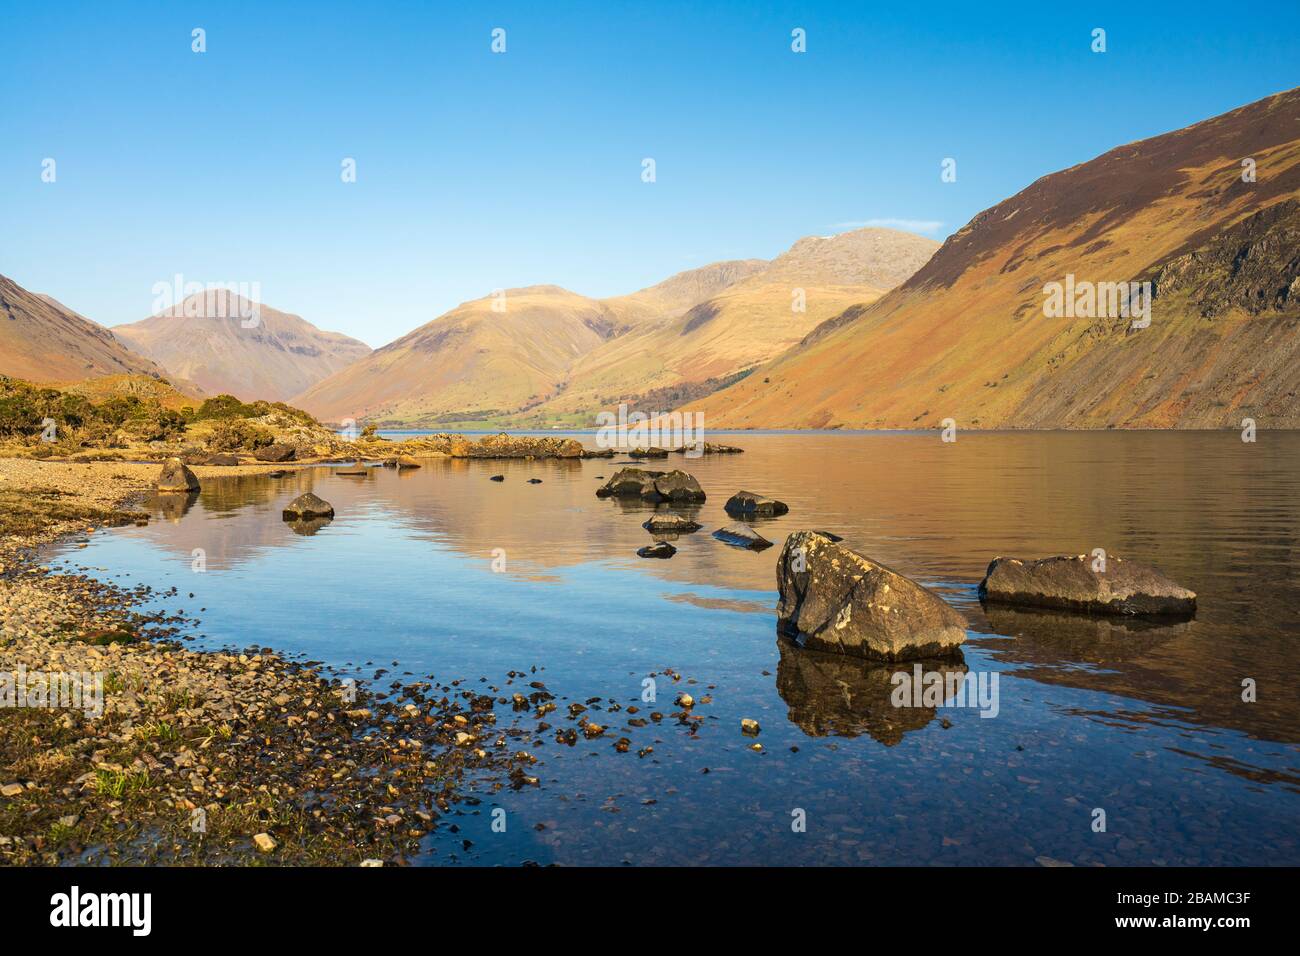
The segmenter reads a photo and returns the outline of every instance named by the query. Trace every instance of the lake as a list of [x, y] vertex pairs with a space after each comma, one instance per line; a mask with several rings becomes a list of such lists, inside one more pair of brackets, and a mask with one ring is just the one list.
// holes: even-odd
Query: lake
[[[56, 559], [117, 581], [180, 591], [156, 605], [199, 617], [195, 646], [269, 646], [368, 680], [377, 688], [428, 676], [508, 696], [539, 679], [557, 696], [556, 727], [573, 701], [611, 729], [606, 736], [564, 747], [549, 731], [531, 743], [541, 787], [483, 793], [426, 838], [421, 864], [858, 864], [1295, 865], [1300, 862], [1300, 723], [1300, 433], [1261, 432], [1253, 444], [1230, 432], [967, 433], [949, 444], [933, 433], [712, 433], [708, 439], [743, 446], [745, 454], [647, 463], [693, 472], [709, 496], [693, 513], [705, 528], [677, 539], [671, 560], [638, 559], [651, 506], [595, 497], [595, 488], [623, 461], [484, 461], [426, 459], [422, 469], [347, 478], [309, 467], [280, 480], [259, 476], [209, 480], [188, 510], [151, 501], [155, 521], [63, 547]], [[835, 531], [849, 546], [933, 588], [970, 620], [961, 668], [997, 681], [997, 715], [959, 706], [896, 708], [891, 701], [893, 667], [813, 654], [777, 639], [775, 564], [786, 533], [807, 528]], [[1195, 620], [1163, 624], [981, 608], [975, 590], [992, 557], [1090, 553], [1095, 550], [1154, 564], [1200, 596]], [[729, 521], [722, 504], [741, 488], [787, 501], [790, 514], [753, 524], [778, 547], [757, 553], [726, 546], [709, 533]], [[279, 518], [283, 504], [308, 489], [333, 503], [337, 518], [313, 535], [298, 534]], [[682, 690], [697, 699], [693, 726], [671, 719], [629, 729], [627, 706], [670, 714]], [[760, 722], [758, 738], [741, 734], [742, 717]], [[505, 833], [491, 827], [496, 807], [505, 809]], [[195, 549], [202, 549], [206, 571], [193, 571]], [[642, 700], [650, 677], [657, 700]]]

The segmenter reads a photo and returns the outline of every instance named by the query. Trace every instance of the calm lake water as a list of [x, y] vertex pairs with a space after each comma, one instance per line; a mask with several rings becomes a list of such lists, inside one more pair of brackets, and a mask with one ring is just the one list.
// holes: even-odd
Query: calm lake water
[[[597, 499], [593, 491], [620, 461], [426, 461], [419, 471], [378, 470], [359, 480], [307, 468], [287, 478], [210, 479], [191, 508], [159, 510], [150, 526], [102, 534], [62, 558], [108, 579], [180, 590], [162, 606], [198, 615], [201, 646], [270, 646], [368, 679], [388, 668], [374, 686], [429, 676], [509, 694], [538, 678], [558, 697], [557, 727], [569, 702], [600, 698], [609, 735], [568, 748], [544, 734], [536, 752], [541, 788], [491, 794], [427, 838], [424, 861], [433, 864], [972, 864], [1300, 864], [1300, 694], [1300, 433], [1261, 432], [1254, 445], [1228, 433], [972, 433], [946, 445], [934, 433], [709, 435], [746, 449], [745, 455], [668, 460], [696, 475], [710, 497], [695, 513], [705, 530], [678, 539], [672, 560], [637, 559], [650, 506]], [[709, 534], [727, 522], [723, 502], [741, 488], [786, 500], [790, 514], [755, 524], [777, 546], [794, 529], [831, 529], [854, 548], [934, 588], [970, 620], [964, 668], [999, 677], [996, 717], [959, 707], [898, 709], [890, 705], [892, 668], [818, 656], [777, 641], [774, 548], [758, 554], [725, 546]], [[1169, 625], [981, 609], [975, 589], [992, 557], [1086, 553], [1094, 550], [1153, 563], [1200, 596], [1195, 620]], [[675, 721], [631, 729], [610, 701], [670, 713], [679, 692], [712, 698], [695, 733]], [[310, 537], [281, 522], [282, 505], [309, 488], [335, 505], [337, 519]], [[760, 721], [762, 753], [739, 730], [743, 716]], [[656, 674], [657, 703], [642, 702], [643, 679]], [[492, 832], [492, 808], [506, 809], [506, 833]], [[194, 548], [206, 551], [207, 573], [191, 571]], [[633, 741], [628, 754], [611, 747], [621, 733]], [[1256, 702], [1242, 701], [1245, 679], [1255, 683]], [[538, 671], [508, 685], [506, 673]]]

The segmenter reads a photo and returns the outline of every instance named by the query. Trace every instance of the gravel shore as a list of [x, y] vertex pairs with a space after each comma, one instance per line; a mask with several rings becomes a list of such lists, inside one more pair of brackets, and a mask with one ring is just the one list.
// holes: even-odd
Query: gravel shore
[[[185, 649], [175, 638], [183, 621], [141, 609], [157, 593], [145, 586], [127, 589], [39, 565], [39, 547], [64, 535], [99, 533], [104, 527], [149, 519], [134, 507], [159, 471], [158, 464], [46, 462], [0, 458], [0, 840], [0, 864], [128, 863], [354, 864], [405, 861], [419, 851], [421, 839], [461, 802], [466, 791], [537, 785], [529, 770], [536, 758], [515, 744], [535, 739], [549, 725], [529, 723], [549, 712], [552, 695], [538, 682], [512, 672], [503, 684], [525, 683], [499, 728], [494, 707], [507, 699], [430, 681], [375, 692], [258, 647], [231, 653]], [[200, 478], [263, 472], [283, 465], [194, 468]]]

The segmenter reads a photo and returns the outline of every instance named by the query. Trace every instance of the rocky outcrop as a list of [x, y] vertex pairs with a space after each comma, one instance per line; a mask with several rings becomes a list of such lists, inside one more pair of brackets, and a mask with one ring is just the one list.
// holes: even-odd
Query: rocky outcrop
[[556, 458], [569, 459], [581, 459], [585, 453], [581, 443], [576, 439], [510, 435], [504, 432], [494, 436], [487, 436], [477, 441], [472, 441], [462, 436], [457, 436], [450, 442], [449, 455], [456, 458], [505, 459]]
[[256, 450], [253, 455], [258, 461], [279, 463], [296, 460], [296, 448], [290, 444], [277, 443]]
[[690, 457], [697, 457], [703, 455], [715, 455], [738, 454], [743, 453], [744, 450], [738, 447], [707, 442], [685, 445], [672, 450], [676, 453], [686, 455]]
[[702, 526], [698, 523], [684, 516], [673, 514], [656, 514], [642, 524], [643, 529], [655, 534], [673, 534], [692, 533], [699, 530]]
[[774, 517], [788, 513], [788, 506], [783, 502], [745, 491], [741, 491], [729, 498], [724, 507], [728, 514], [734, 517]]
[[1107, 614], [1190, 615], [1196, 610], [1196, 593], [1180, 586], [1151, 566], [1110, 556], [1103, 559], [1085, 555], [1052, 557], [1031, 561], [1002, 556], [991, 562], [978, 591], [982, 601], [1014, 605], [1054, 608]]
[[667, 472], [647, 470], [636, 468], [622, 468], [596, 490], [597, 497], [637, 497], [650, 502], [695, 503], [706, 501], [706, 495], [695, 478], [688, 473], [678, 470]]
[[1246, 218], [1214, 238], [1212, 242], [1193, 252], [1175, 256], [1157, 271], [1153, 281], [1153, 291], [1157, 299], [1179, 293], [1187, 293], [1197, 305], [1203, 318], [1213, 319], [1236, 307], [1254, 315], [1267, 311], [1300, 313], [1300, 200], [1290, 199], [1268, 207]]
[[335, 514], [333, 506], [313, 493], [307, 492], [297, 497], [282, 510], [282, 518], [287, 521], [304, 520], [319, 518], [332, 518]]
[[717, 529], [712, 536], [731, 546], [760, 551], [771, 547], [774, 544], [747, 525], [740, 523], [736, 523]]
[[155, 482], [155, 488], [158, 492], [167, 493], [188, 493], [200, 490], [200, 482], [194, 473], [178, 458], [169, 458], [164, 463], [161, 471]]
[[966, 620], [930, 590], [900, 574], [817, 533], [803, 530], [789, 536], [778, 561], [777, 580], [780, 597], [777, 610], [779, 630], [802, 646], [829, 652], [889, 661], [946, 656], [954, 651], [965, 641]]

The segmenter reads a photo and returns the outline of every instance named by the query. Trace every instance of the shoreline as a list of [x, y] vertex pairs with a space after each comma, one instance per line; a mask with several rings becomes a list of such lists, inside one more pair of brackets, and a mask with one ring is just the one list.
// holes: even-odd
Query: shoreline
[[[158, 464], [46, 462], [0, 458], [0, 497], [9, 503], [0, 526], [0, 698], [0, 791], [0, 865], [116, 864], [371, 865], [405, 862], [420, 853], [420, 840], [461, 800], [468, 785], [535, 785], [527, 770], [536, 757], [507, 749], [506, 738], [527, 732], [496, 725], [495, 699], [425, 680], [379, 694], [264, 647], [237, 652], [187, 649], [176, 636], [193, 619], [139, 610], [157, 591], [146, 585], [125, 588], [76, 573], [53, 572], [41, 559], [61, 541], [150, 518], [136, 507], [148, 495]], [[96, 675], [102, 714], [93, 713], [94, 681], [79, 700], [50, 701], [40, 692], [43, 679], [55, 684], [54, 675]], [[269, 471], [281, 466], [197, 467], [201, 479]], [[528, 702], [539, 709], [551, 694], [534, 690]]]

